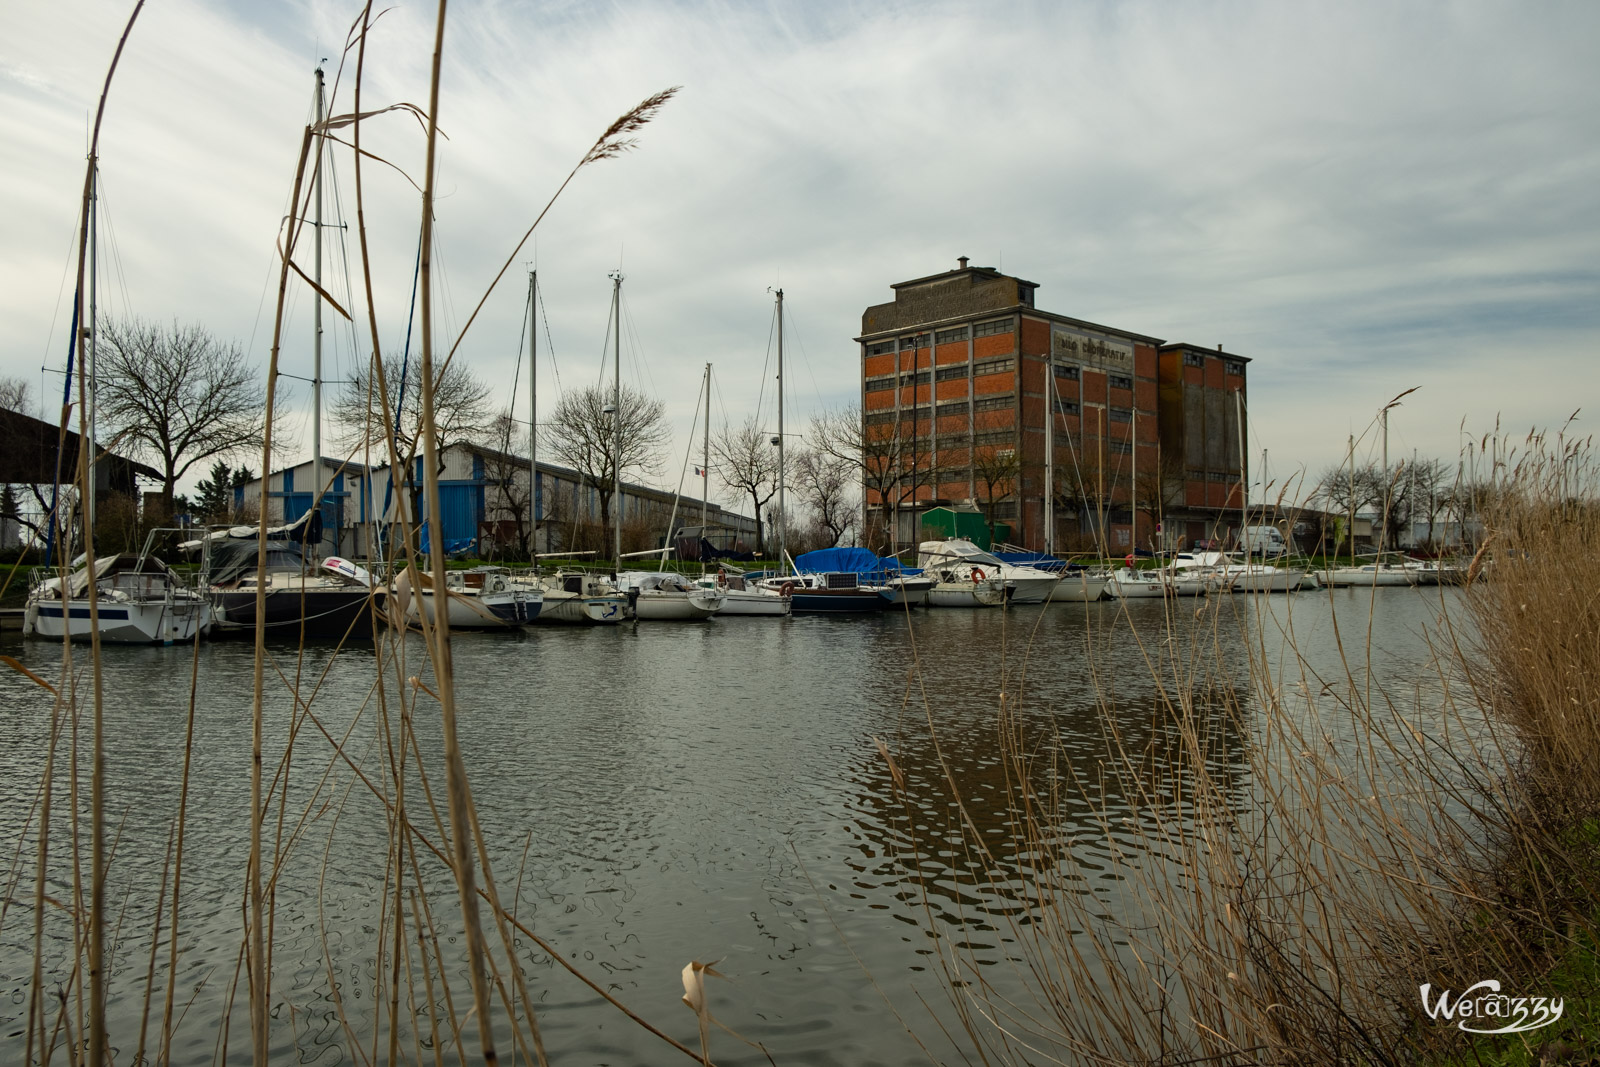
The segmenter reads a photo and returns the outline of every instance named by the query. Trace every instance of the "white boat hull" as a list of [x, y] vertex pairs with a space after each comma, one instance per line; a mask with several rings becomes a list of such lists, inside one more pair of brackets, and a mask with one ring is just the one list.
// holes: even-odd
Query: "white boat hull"
[[1106, 593], [1107, 578], [1082, 574], [1068, 574], [1063, 576], [1052, 591], [1049, 598], [1050, 602], [1092, 602], [1100, 600]]
[[[103, 599], [97, 606], [100, 641], [108, 643], [146, 644], [171, 644], [193, 640], [197, 633], [203, 633], [210, 627], [210, 605], [199, 597], [183, 597], [172, 602], [129, 603]], [[42, 599], [28, 602], [24, 617], [24, 633], [58, 641], [66, 634], [74, 641], [90, 641], [93, 633], [87, 599], [75, 599], [66, 601]]]
[[997, 580], [976, 582], [939, 582], [928, 592], [928, 605], [932, 607], [965, 609], [998, 607], [1006, 602], [1006, 588]]
[[531, 621], [536, 624], [563, 625], [604, 625], [621, 623], [629, 617], [626, 598], [620, 595], [587, 596], [563, 591], [547, 590], [543, 594], [543, 602], [540, 613]]
[[1417, 584], [1416, 575], [1407, 568], [1384, 569], [1380, 568], [1337, 568], [1317, 573], [1319, 580], [1325, 584], [1337, 587], [1412, 586]]
[[[448, 594], [447, 617], [451, 630], [486, 630], [515, 629], [537, 617], [542, 609], [542, 595], [518, 590], [478, 594], [469, 594], [451, 589]], [[424, 613], [431, 624], [437, 621], [437, 598], [433, 590], [422, 590], [420, 594], [412, 596], [407, 607], [408, 620], [414, 625], [420, 623], [419, 612]]]
[[660, 590], [640, 590], [635, 605], [636, 618], [643, 621], [694, 621], [706, 619], [717, 613], [724, 603], [724, 594], [712, 591], [681, 592]]
[[791, 603], [789, 598], [777, 593], [766, 593], [749, 590], [736, 590], [730, 589], [722, 592], [724, 600], [716, 615], [727, 616], [780, 617], [791, 614]]

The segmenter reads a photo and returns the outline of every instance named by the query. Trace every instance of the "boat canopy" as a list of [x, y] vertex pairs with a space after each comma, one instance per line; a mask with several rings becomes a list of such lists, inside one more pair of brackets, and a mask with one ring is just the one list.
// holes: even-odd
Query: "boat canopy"
[[834, 547], [805, 553], [795, 558], [794, 563], [799, 573], [850, 573], [879, 580], [921, 574], [920, 570], [906, 568], [893, 556], [879, 557], [869, 549], [857, 547]]
[[[86, 597], [91, 576], [97, 581], [110, 575], [123, 573], [157, 575], [173, 580], [172, 572], [165, 563], [154, 557], [140, 557], [127, 553], [97, 558], [92, 568], [87, 566], [79, 566], [68, 575], [68, 598], [77, 599]], [[42, 583], [46, 589], [55, 590], [60, 588], [60, 579], [58, 575]]]

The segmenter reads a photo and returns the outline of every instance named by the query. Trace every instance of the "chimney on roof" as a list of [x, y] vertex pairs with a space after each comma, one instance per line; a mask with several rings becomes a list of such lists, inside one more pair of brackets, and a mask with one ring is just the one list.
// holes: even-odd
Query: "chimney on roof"
[[964, 270], [968, 268], [969, 257], [962, 256], [958, 258], [959, 269]]
[[1223, 345], [1219, 343], [1217, 346], [1217, 351], [1222, 353], [1223, 349]]

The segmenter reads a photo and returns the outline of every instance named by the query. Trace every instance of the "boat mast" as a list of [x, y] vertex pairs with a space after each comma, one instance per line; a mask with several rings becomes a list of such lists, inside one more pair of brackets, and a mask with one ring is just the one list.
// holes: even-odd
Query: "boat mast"
[[777, 439], [778, 457], [778, 541], [780, 570], [787, 572], [785, 536], [785, 475], [784, 420], [783, 357], [784, 346], [783, 317], [783, 291], [780, 287], [776, 292], [777, 332], [778, 429]]
[[[85, 386], [83, 398], [85, 409], [87, 437], [85, 441], [88, 478], [85, 487], [84, 520], [89, 531], [93, 531], [95, 519], [96, 488], [99, 478], [96, 450], [97, 336], [96, 288], [98, 241], [97, 229], [98, 163], [96, 159], [91, 164], [89, 217], [89, 265], [87, 289], [88, 303], [88, 324], [85, 333], [88, 342], [83, 353]], [[94, 560], [88, 560], [88, 567], [92, 574], [94, 567]]]
[[1354, 529], [1355, 507], [1353, 441], [1353, 435], [1348, 435], [1347, 457], [1349, 472], [1348, 497], [1349, 517], [1349, 529], [1348, 536], [1351, 559], [1351, 565], [1355, 566]]
[[1378, 557], [1375, 562], [1381, 562], [1389, 517], [1390, 501], [1390, 486], [1388, 456], [1388, 405], [1381, 411], [1382, 443], [1382, 470], [1383, 486], [1382, 511], [1377, 546]]
[[536, 569], [538, 552], [538, 479], [536, 450], [537, 436], [537, 360], [536, 337], [537, 295], [536, 269], [529, 272], [530, 281], [529, 298], [529, 353], [530, 371], [529, 378], [530, 400], [529, 435], [530, 495], [529, 504], [530, 562]]
[[[315, 72], [316, 158], [313, 173], [314, 282], [317, 291], [313, 295], [314, 336], [313, 349], [313, 400], [311, 476], [312, 482], [312, 509], [320, 509], [323, 495], [322, 470], [322, 267], [323, 218], [322, 169], [324, 142], [322, 131], [324, 116], [324, 76], [320, 65]], [[335, 540], [336, 552], [338, 534], [336, 526]]]
[[705, 530], [708, 518], [709, 484], [709, 447], [711, 384], [711, 371], [712, 365], [708, 362], [705, 369], [705, 408], [704, 419], [702, 477], [703, 482], [702, 493], [701, 538], [705, 538]]
[[[1044, 525], [1043, 549], [1046, 555], [1054, 555], [1054, 421], [1056, 402], [1056, 392], [1053, 356], [1046, 356], [1045, 421], [1044, 498], [1043, 507]], [[933, 418], [937, 416], [937, 403], [935, 399]]]
[[624, 277], [619, 269], [611, 273], [613, 284], [612, 316], [614, 323], [614, 375], [612, 409], [613, 419], [613, 504], [614, 548], [613, 579], [620, 568], [622, 539], [621, 530], [623, 501], [621, 472], [622, 458], [622, 414], [620, 398], [620, 286]]
[[1244, 558], [1245, 564], [1249, 562], [1249, 547], [1246, 541], [1248, 498], [1248, 481], [1246, 459], [1247, 443], [1245, 437], [1245, 427], [1242, 402], [1242, 389], [1235, 389], [1236, 421], [1238, 429], [1241, 470], [1241, 488], [1239, 546]]

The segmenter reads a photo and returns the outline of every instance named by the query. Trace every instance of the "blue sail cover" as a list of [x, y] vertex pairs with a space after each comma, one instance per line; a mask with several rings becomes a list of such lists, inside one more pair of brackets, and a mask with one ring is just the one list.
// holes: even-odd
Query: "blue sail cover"
[[895, 557], [879, 557], [868, 549], [857, 547], [836, 547], [817, 550], [800, 555], [794, 561], [797, 570], [802, 573], [829, 573], [833, 572], [854, 573], [865, 578], [881, 580], [901, 576], [912, 576], [922, 573], [918, 570], [904, 567]]

